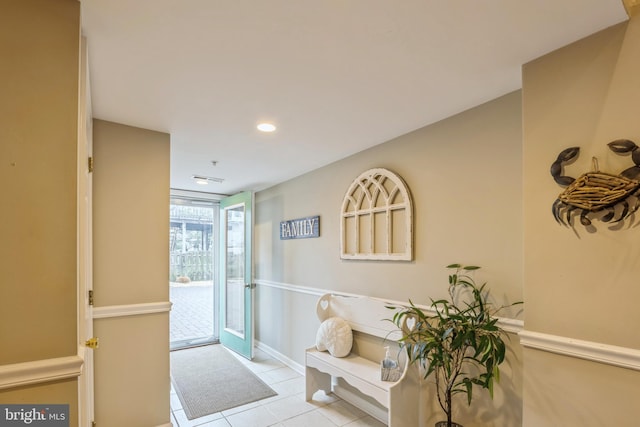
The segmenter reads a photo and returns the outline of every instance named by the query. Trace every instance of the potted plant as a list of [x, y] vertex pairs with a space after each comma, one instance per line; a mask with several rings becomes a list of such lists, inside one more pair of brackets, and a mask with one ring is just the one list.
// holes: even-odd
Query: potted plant
[[446, 267], [453, 270], [449, 277], [449, 299], [431, 300], [432, 313], [427, 313], [409, 301], [409, 307], [388, 307], [394, 309], [398, 309], [392, 320], [402, 331], [401, 345], [406, 348], [410, 363], [420, 363], [425, 372], [424, 379], [434, 375], [438, 401], [448, 420], [436, 423], [436, 427], [462, 427], [452, 421], [453, 396], [461, 393], [466, 394], [468, 405], [472, 402], [474, 384], [488, 390], [493, 399], [493, 381], [499, 381], [499, 365], [504, 361], [506, 348], [503, 339], [505, 332], [497, 324], [498, 320], [494, 315], [505, 306], [494, 310], [488, 300], [489, 295], [485, 288], [486, 283], [478, 287], [470, 273], [481, 267], [453, 264]]

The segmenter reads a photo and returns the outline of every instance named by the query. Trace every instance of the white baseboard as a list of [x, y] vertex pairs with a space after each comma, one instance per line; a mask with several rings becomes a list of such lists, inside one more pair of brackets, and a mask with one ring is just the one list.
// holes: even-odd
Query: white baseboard
[[305, 376], [305, 370], [304, 366], [298, 363], [267, 345], [257, 340], [255, 342], [256, 347], [262, 351], [263, 351], [272, 357], [281, 362], [301, 375]]
[[349, 390], [338, 385], [333, 385], [333, 393], [337, 396], [349, 403], [365, 412], [382, 423], [386, 425], [388, 421], [388, 415], [387, 411], [372, 404], [357, 394]]

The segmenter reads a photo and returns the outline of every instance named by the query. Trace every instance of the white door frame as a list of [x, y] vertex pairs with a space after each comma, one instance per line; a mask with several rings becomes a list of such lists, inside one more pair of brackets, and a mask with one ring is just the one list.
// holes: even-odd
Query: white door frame
[[89, 159], [92, 155], [92, 137], [93, 131], [92, 122], [91, 103], [87, 54], [88, 49], [85, 37], [81, 37], [79, 56], [78, 130], [77, 157], [77, 287], [78, 291], [77, 300], [77, 321], [78, 355], [83, 361], [83, 366], [81, 374], [78, 378], [78, 419], [80, 427], [91, 427], [94, 417], [93, 350], [84, 345], [88, 339], [93, 337], [93, 308], [89, 300], [89, 293], [92, 289], [92, 278], [93, 274], [92, 263], [92, 179], [89, 167]]

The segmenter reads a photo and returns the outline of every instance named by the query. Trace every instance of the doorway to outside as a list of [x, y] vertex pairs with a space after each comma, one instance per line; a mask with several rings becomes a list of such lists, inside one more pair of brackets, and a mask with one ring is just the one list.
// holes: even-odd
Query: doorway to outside
[[218, 311], [218, 282], [219, 204], [216, 200], [211, 200], [180, 196], [172, 196], [170, 202], [170, 234], [169, 238], [170, 262], [169, 282], [172, 307], [170, 317], [170, 349], [174, 350], [219, 342]]

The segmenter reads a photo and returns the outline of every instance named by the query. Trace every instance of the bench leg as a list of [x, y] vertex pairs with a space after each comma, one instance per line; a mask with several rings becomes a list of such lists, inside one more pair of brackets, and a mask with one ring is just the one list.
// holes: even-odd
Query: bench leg
[[321, 372], [314, 368], [306, 366], [305, 371], [306, 395], [305, 394], [306, 401], [312, 400], [313, 394], [319, 390], [323, 390], [327, 394], [331, 393], [331, 375]]

